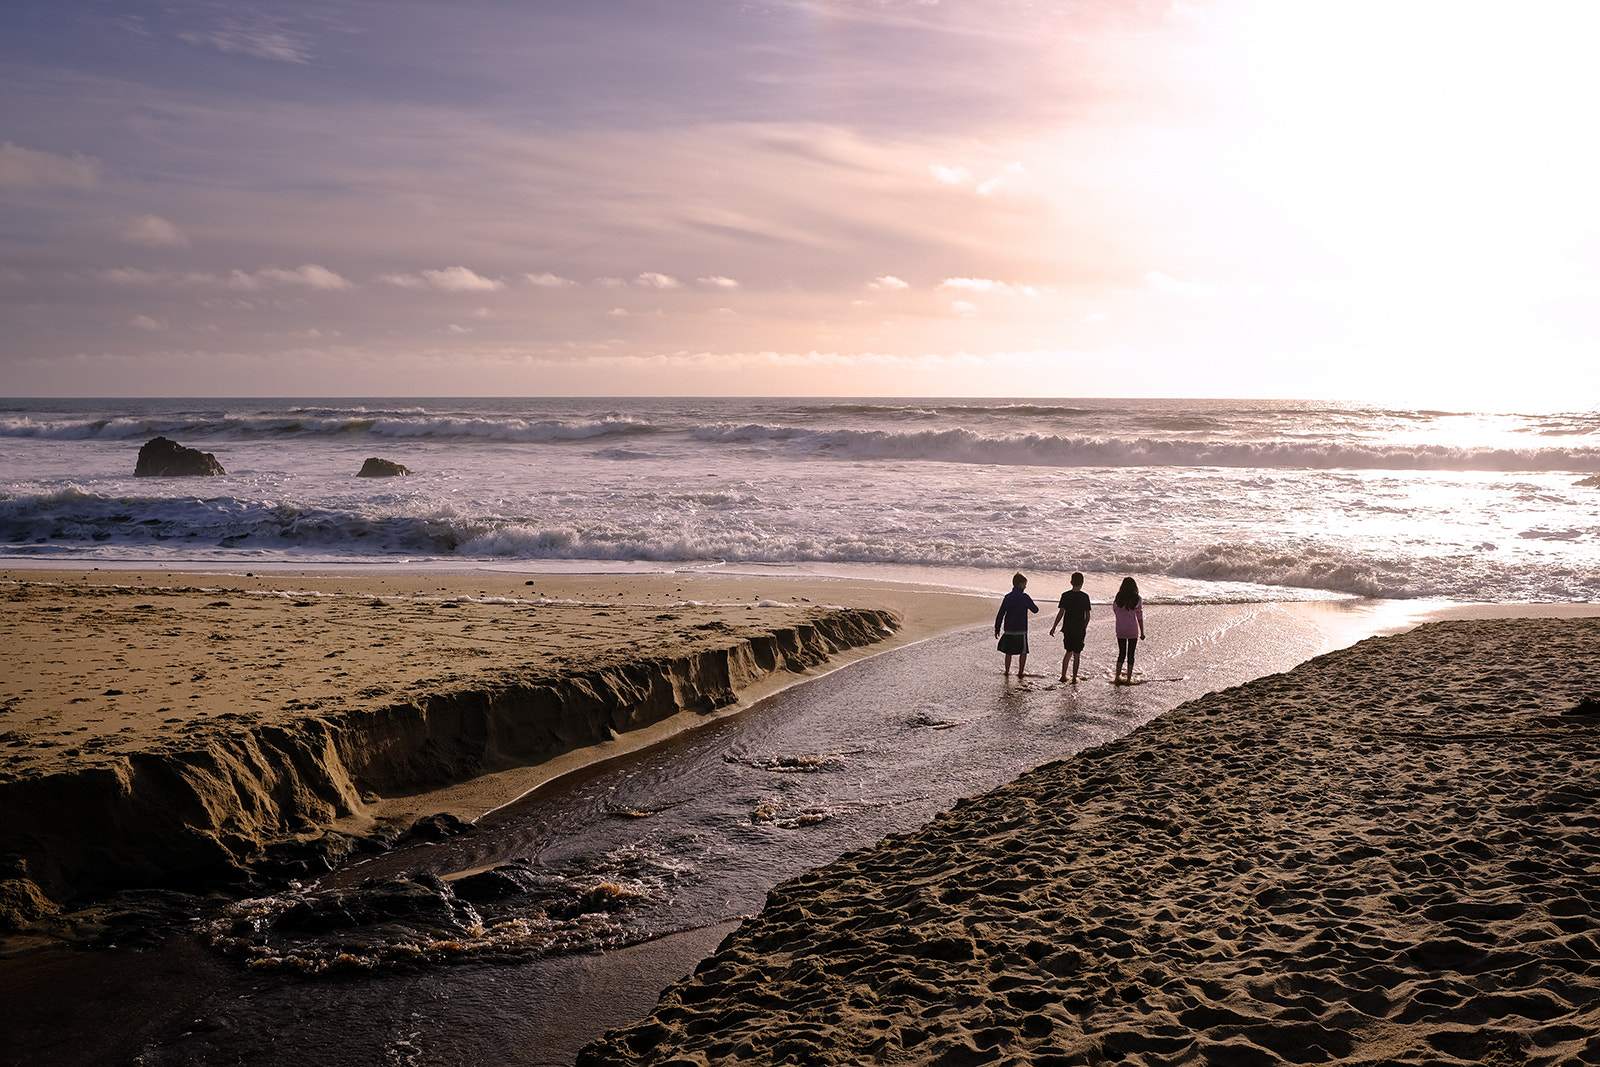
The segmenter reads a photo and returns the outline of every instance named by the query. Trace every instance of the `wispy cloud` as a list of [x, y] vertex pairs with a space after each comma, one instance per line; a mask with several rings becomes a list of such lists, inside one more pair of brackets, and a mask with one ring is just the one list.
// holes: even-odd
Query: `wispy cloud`
[[577, 285], [574, 281], [547, 271], [538, 274], [528, 273], [523, 276], [530, 284], [545, 288], [561, 288]]
[[253, 272], [234, 270], [224, 274], [209, 272], [179, 272], [132, 267], [110, 268], [99, 273], [104, 279], [118, 285], [147, 286], [185, 286], [216, 287], [247, 291], [276, 286], [297, 286], [320, 290], [342, 290], [352, 288], [352, 283], [335, 272], [316, 264], [307, 264], [294, 269], [266, 268]]
[[264, 269], [249, 277], [259, 284], [295, 285], [324, 290], [341, 290], [351, 288], [352, 283], [335, 272], [316, 264], [309, 264], [290, 270], [271, 268]]
[[1026, 169], [1021, 162], [1014, 162], [1007, 165], [999, 174], [977, 186], [977, 193], [982, 196], [991, 196], [1001, 188], [1003, 184], [1019, 178], [1026, 174]]
[[[377, 280], [381, 283], [403, 288], [432, 288], [450, 292], [484, 292], [497, 291], [504, 288], [504, 281], [483, 276], [464, 266], [453, 266], [440, 269], [426, 269], [417, 274], [398, 274], [392, 273], [380, 275]], [[536, 281], [535, 284], [548, 284]]]
[[454, 266], [436, 270], [423, 270], [422, 275], [435, 287], [446, 291], [467, 292], [496, 291], [503, 288], [503, 282], [482, 276], [464, 266]]
[[719, 275], [697, 278], [698, 284], [712, 288], [731, 289], [739, 288], [741, 283], [731, 278]]
[[244, 9], [225, 18], [211, 28], [181, 32], [179, 38], [190, 44], [211, 47], [225, 53], [246, 55], [256, 58], [298, 64], [308, 63], [313, 57], [310, 37], [306, 34], [289, 29], [283, 20], [256, 10]]
[[65, 155], [22, 147], [7, 141], [0, 144], [0, 189], [24, 190], [57, 187], [88, 189], [96, 185], [100, 167], [98, 161], [80, 154]]
[[992, 279], [965, 277], [953, 277], [945, 280], [937, 287], [943, 290], [952, 290], [979, 293], [996, 293], [1029, 297], [1037, 297], [1040, 291], [1034, 286], [1012, 284]]
[[173, 223], [157, 215], [147, 214], [139, 217], [123, 228], [121, 235], [126, 242], [154, 247], [187, 247], [190, 241]]
[[909, 289], [909, 283], [893, 275], [882, 275], [867, 284], [867, 288], [877, 291], [895, 291]]
[[636, 283], [641, 286], [659, 289], [676, 289], [681, 288], [681, 284], [674, 278], [666, 274], [655, 272], [645, 272], [637, 276]]

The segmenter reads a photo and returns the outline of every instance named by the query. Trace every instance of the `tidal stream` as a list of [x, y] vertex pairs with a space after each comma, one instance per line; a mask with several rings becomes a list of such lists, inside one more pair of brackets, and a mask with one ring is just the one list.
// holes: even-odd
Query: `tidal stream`
[[1109, 685], [1114, 648], [1108, 609], [1097, 608], [1078, 686], [1059, 685], [1060, 642], [1047, 636], [1049, 608], [1034, 625], [1028, 682], [1003, 679], [988, 627], [963, 630], [872, 657], [784, 691], [750, 709], [636, 754], [568, 775], [487, 816], [462, 836], [400, 848], [328, 875], [309, 893], [327, 892], [369, 880], [435, 875], [449, 881], [508, 863], [562, 885], [611, 887], [618, 904], [565, 942], [507, 935], [491, 952], [462, 951], [454, 961], [387, 966], [381, 932], [368, 947], [381, 965], [317, 969], [318, 954], [354, 951], [307, 935], [273, 944], [274, 966], [246, 966], [196, 933], [147, 951], [47, 952], [0, 967], [3, 988], [25, 991], [0, 1064], [277, 1065], [565, 1065], [605, 1029], [643, 1017], [665, 987], [690, 971], [744, 917], [758, 913], [771, 886], [895, 833], [913, 830], [961, 797], [997, 787], [1033, 766], [1108, 742], [1186, 700], [1297, 664], [1331, 647], [1328, 631], [1293, 605], [1240, 604], [1150, 608], [1139, 658], [1141, 685]]

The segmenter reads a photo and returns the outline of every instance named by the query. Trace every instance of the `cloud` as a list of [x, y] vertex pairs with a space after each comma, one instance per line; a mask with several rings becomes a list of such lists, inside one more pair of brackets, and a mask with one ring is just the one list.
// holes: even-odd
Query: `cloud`
[[168, 285], [222, 287], [240, 290], [255, 290], [271, 286], [292, 285], [322, 290], [341, 290], [351, 288], [353, 284], [335, 272], [316, 264], [307, 264], [294, 269], [266, 268], [253, 273], [235, 269], [226, 275], [203, 272], [158, 271], [132, 267], [112, 268], [100, 272], [101, 276], [114, 284], [155, 286]]
[[681, 287], [680, 283], [670, 275], [654, 272], [640, 273], [636, 279], [638, 285], [660, 289], [676, 289]]
[[550, 272], [544, 272], [539, 274], [524, 274], [525, 279], [530, 283], [536, 286], [548, 288], [558, 288], [576, 285], [574, 281], [554, 274]]
[[740, 283], [734, 279], [718, 275], [698, 278], [697, 283], [704, 286], [716, 288], [731, 289], [740, 287]]
[[[383, 284], [412, 289], [430, 287], [452, 292], [478, 292], [497, 291], [505, 287], [502, 281], [485, 277], [462, 265], [440, 269], [426, 269], [417, 274], [386, 274], [378, 276], [377, 280]], [[540, 282], [534, 284], [550, 284]]]
[[189, 243], [188, 238], [170, 221], [153, 214], [146, 214], [135, 219], [122, 232], [122, 238], [127, 242], [154, 247], [187, 247]]
[[944, 280], [938, 288], [942, 290], [952, 290], [982, 293], [1001, 293], [1029, 297], [1037, 297], [1040, 291], [1032, 286], [1010, 284], [992, 279], [961, 277], [955, 277]]
[[618, 288], [625, 287], [627, 283], [624, 279], [612, 276], [603, 276], [595, 278], [595, 283], [600, 286], [606, 288]]
[[276, 268], [267, 268], [257, 272], [253, 277], [260, 284], [276, 284], [299, 285], [315, 289], [330, 290], [339, 290], [351, 288], [351, 283], [333, 271], [316, 264], [307, 264], [293, 270], [287, 270]]
[[95, 186], [98, 177], [99, 161], [77, 154], [70, 156], [25, 148], [7, 141], [0, 144], [0, 189], [27, 189], [61, 187], [86, 189]]
[[909, 288], [909, 284], [901, 279], [892, 275], [883, 275], [866, 284], [868, 288], [877, 291], [885, 291], [904, 290]]
[[974, 178], [971, 173], [965, 166], [947, 166], [939, 164], [933, 164], [929, 166], [929, 170], [934, 179], [941, 184], [953, 186], [964, 186], [970, 184]]
[[950, 306], [955, 313], [962, 316], [968, 316], [976, 314], [979, 310], [978, 306], [967, 301], [958, 300], [952, 302]]
[[503, 282], [481, 276], [463, 265], [436, 270], [424, 270], [422, 274], [431, 284], [442, 290], [462, 292], [473, 291], [496, 291], [503, 288]]
[[134, 316], [128, 324], [144, 331], [161, 331], [167, 328], [164, 322], [142, 314]]
[[313, 56], [308, 35], [285, 28], [283, 20], [255, 11], [247, 11], [226, 19], [212, 30], [190, 31], [178, 35], [181, 40], [194, 45], [212, 47], [224, 53], [248, 55], [255, 58], [300, 64], [308, 63]]
[[993, 178], [977, 186], [977, 194], [984, 196], [990, 196], [999, 189], [1003, 182], [1023, 175], [1027, 172], [1021, 162], [1012, 162], [1002, 169], [1000, 173]]

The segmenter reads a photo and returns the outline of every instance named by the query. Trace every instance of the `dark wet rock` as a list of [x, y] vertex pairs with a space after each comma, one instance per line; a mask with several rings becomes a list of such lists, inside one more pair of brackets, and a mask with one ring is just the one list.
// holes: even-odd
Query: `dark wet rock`
[[219, 476], [227, 473], [213, 454], [182, 446], [161, 435], [140, 447], [134, 476], [172, 477], [181, 476]]
[[388, 477], [409, 475], [411, 471], [403, 465], [384, 459], [374, 457], [366, 459], [357, 477]]
[[337, 869], [353, 856], [378, 854], [388, 850], [390, 841], [380, 837], [358, 837], [334, 831], [330, 831], [312, 840], [282, 842], [269, 847], [249, 864], [251, 871], [269, 878], [298, 879], [313, 877]]
[[1595, 475], [1577, 481], [1575, 485], [1582, 487], [1587, 487], [1600, 488], [1600, 475]]
[[177, 890], [159, 889], [136, 889], [122, 891], [94, 904], [84, 912], [67, 917], [71, 924], [80, 928], [80, 932], [88, 933], [98, 926], [98, 936], [93, 939], [96, 943], [123, 948], [153, 948], [186, 931], [192, 923], [216, 903], [216, 898]]
[[439, 813], [418, 818], [400, 839], [402, 841], [414, 840], [429, 841], [438, 841], [465, 833], [472, 829], [472, 824], [450, 813]]
[[457, 897], [475, 904], [487, 904], [515, 898], [558, 891], [567, 885], [567, 879], [560, 876], [540, 872], [526, 865], [513, 863], [456, 880], [452, 886]]
[[321, 933], [382, 923], [394, 923], [459, 933], [481, 924], [481, 918], [470, 903], [458, 899], [448, 884], [435, 876], [419, 875], [413, 878], [366, 882], [353, 889], [305, 898], [279, 916], [276, 925], [280, 930], [307, 933]]

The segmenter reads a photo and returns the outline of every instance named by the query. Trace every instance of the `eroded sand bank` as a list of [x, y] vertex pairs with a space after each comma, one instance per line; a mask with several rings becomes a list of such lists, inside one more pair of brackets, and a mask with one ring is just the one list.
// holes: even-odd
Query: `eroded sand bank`
[[1600, 619], [1453, 620], [1361, 644], [1182, 706], [1117, 742], [1029, 772], [1007, 787], [964, 801], [920, 830], [853, 854], [773, 889], [766, 907], [664, 997], [650, 1017], [587, 1048], [579, 1064], [751, 1063], [1600, 1064], [1600, 707]]
[[439, 810], [472, 819], [573, 766], [614, 755], [737, 708], [819, 669], [967, 620], [976, 598], [883, 583], [684, 575], [582, 576], [463, 573], [337, 575], [14, 570], [0, 573], [0, 799], [0, 899], [13, 926], [49, 913], [59, 901], [98, 889], [220, 872], [268, 842], [338, 827], [354, 831]]

